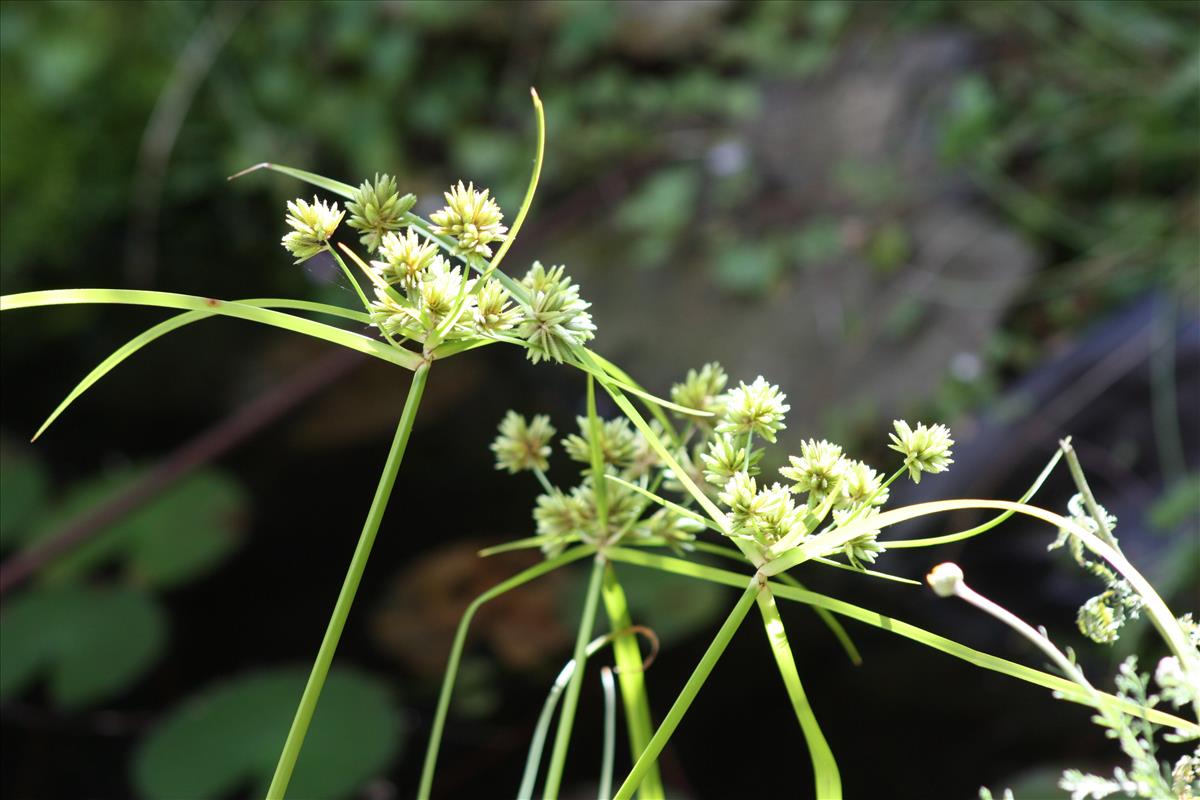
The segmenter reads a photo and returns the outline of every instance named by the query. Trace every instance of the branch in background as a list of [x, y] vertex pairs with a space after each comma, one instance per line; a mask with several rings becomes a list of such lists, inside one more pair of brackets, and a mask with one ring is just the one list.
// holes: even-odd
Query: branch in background
[[236, 412], [188, 442], [123, 491], [68, 522], [61, 528], [0, 564], [0, 595], [4, 594], [51, 562], [84, 542], [107, 526], [137, 509], [173, 484], [202, 466], [218, 458], [363, 362], [355, 353], [340, 348], [288, 381], [273, 387]]

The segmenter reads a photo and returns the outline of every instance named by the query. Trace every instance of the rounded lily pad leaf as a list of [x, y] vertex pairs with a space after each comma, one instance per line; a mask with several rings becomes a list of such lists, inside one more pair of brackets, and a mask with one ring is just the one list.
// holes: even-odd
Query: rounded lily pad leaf
[[[45, 570], [45, 579], [53, 584], [75, 581], [101, 566], [116, 563], [135, 581], [159, 588], [181, 584], [215, 567], [238, 546], [247, 503], [245, 493], [235, 480], [220, 472], [212, 469], [199, 471], [171, 486], [139, 508], [106, 527]], [[47, 534], [127, 488], [143, 474], [139, 471], [128, 470], [91, 481], [73, 490], [54, 512], [41, 521], [37, 535]]]
[[130, 686], [154, 664], [166, 641], [167, 629], [165, 615], [152, 596], [131, 587], [97, 588], [78, 586], [56, 586], [27, 590], [6, 603], [0, 618], [0, 700], [20, 692], [42, 675], [48, 678], [49, 694], [57, 706], [68, 709], [81, 707], [113, 695]]
[[[141, 744], [134, 760], [134, 782], [139, 794], [148, 800], [219, 797], [246, 790], [263, 797], [269, 784], [307, 678], [307, 669], [289, 668], [248, 674], [212, 686], [186, 700], [163, 720]], [[328, 676], [288, 789], [288, 797], [332, 799], [349, 796], [393, 762], [402, 739], [402, 720], [386, 685], [355, 670], [332, 670]]]

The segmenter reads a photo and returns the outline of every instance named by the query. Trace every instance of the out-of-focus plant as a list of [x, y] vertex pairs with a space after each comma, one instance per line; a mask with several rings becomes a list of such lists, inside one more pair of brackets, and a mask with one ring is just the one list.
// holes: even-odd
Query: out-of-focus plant
[[[332, 661], [394, 486], [430, 371], [438, 361], [498, 342], [521, 347], [532, 362], [554, 361], [587, 374], [587, 413], [561, 445], [582, 468], [579, 482], [567, 492], [551, 483], [545, 469], [554, 429], [547, 417], [506, 416], [493, 447], [499, 470], [533, 473], [544, 490], [533, 512], [538, 535], [497, 549], [540, 547], [547, 559], [480, 595], [467, 610], [451, 650], [417, 795], [425, 799], [431, 793], [441, 738], [470, 621], [481, 604], [552, 570], [586, 558], [592, 562], [572, 660], [552, 694], [526, 768], [526, 785], [534, 783], [554, 704], [562, 700], [543, 791], [550, 798], [559, 794], [588, 655], [612, 644], [634, 766], [612, 796], [663, 796], [656, 760], [751, 607], [757, 605], [779, 670], [809, 751], [818, 796], [841, 796], [840, 770], [807, 699], [775, 601], [781, 598], [813, 605], [855, 659], [853, 644], [831, 614], [846, 616], [909, 638], [980, 666], [1053, 689], [1066, 699], [1091, 705], [1116, 721], [1129, 715], [1191, 734], [1200, 726], [1153, 708], [1146, 697], [1102, 695], [1089, 687], [976, 651], [901, 621], [803, 589], [787, 572], [806, 563], [854, 571], [862, 576], [916, 583], [869, 568], [889, 549], [933, 546], [979, 536], [1017, 512], [1055, 525], [1095, 554], [1113, 569], [1094, 569], [1120, 597], [1121, 609], [1143, 613], [1159, 628], [1175, 659], [1166, 680], [1182, 687], [1200, 680], [1200, 656], [1154, 590], [1119, 553], [1085, 488], [1084, 496], [1099, 533], [1072, 519], [1027, 504], [1057, 461], [1055, 457], [1020, 502], [954, 499], [882, 511], [890, 484], [907, 474], [914, 483], [950, 467], [954, 441], [945, 426], [895, 422], [890, 446], [903, 460], [886, 478], [871, 466], [847, 458], [837, 444], [810, 438], [779, 472], [787, 483], [759, 484], [760, 443], [775, 444], [789, 409], [782, 391], [762, 377], [727, 388], [726, 372], [714, 363], [689, 373], [665, 401], [648, 393], [621, 369], [587, 347], [596, 330], [580, 291], [561, 266], [546, 268], [536, 261], [519, 281], [500, 267], [527, 216], [539, 179], [545, 142], [541, 101], [533, 94], [539, 132], [532, 173], [523, 203], [509, 226], [489, 191], [460, 181], [445, 194], [445, 205], [425, 219], [390, 176], [378, 175], [358, 187], [275, 163], [255, 166], [290, 175], [347, 200], [347, 209], [319, 198], [289, 202], [283, 246], [299, 263], [318, 256], [335, 261], [358, 295], [363, 310], [278, 298], [233, 301], [164, 292], [87, 289], [39, 291], [3, 296], [0, 310], [85, 303], [113, 303], [174, 308], [185, 312], [140, 334], [90, 373], [46, 422], [47, 426], [85, 389], [144, 345], [177, 328], [215, 316], [233, 316], [330, 341], [413, 371], [411, 385], [365, 524], [265, 794], [281, 799], [290, 785], [331, 669]], [[657, 728], [653, 729], [637, 634], [615, 564], [626, 564], [744, 589], [741, 597]], [[267, 681], [256, 690], [243, 687], [216, 689], [209, 701], [187, 709], [147, 745], [138, 771], [155, 794], [186, 790], [182, 784], [159, 782], [153, 755], [189, 753], [241, 705], [242, 695], [287, 694], [288, 681]], [[881, 539], [885, 529], [904, 520], [961, 509], [998, 509], [1004, 513], [970, 530], [929, 540]], [[217, 792], [247, 774], [265, 780], [267, 765], [260, 747], [203, 786]], [[601, 788], [613, 786], [615, 689], [610, 671], [602, 674], [608, 704]], [[730, 559], [743, 571], [723, 570], [683, 557], [695, 550]], [[379, 337], [303, 318], [296, 311], [322, 314], [363, 326]], [[597, 384], [624, 415], [604, 421], [597, 412]], [[366, 258], [335, 237], [344, 221], [366, 248]], [[591, 635], [602, 599], [612, 631], [596, 643]], [[734, 546], [698, 540], [708, 530]], [[1136, 606], [1126, 601], [1122, 581], [1140, 598]], [[630, 397], [641, 400], [651, 419], [637, 409]]]

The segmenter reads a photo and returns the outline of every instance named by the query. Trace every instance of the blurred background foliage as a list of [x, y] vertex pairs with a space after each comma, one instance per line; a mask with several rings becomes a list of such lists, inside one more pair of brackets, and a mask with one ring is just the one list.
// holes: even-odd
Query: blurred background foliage
[[[1200, 396], [1200, 8], [1189, 2], [475, 2], [5, 2], [0, 7], [0, 278], [4, 292], [71, 286], [131, 286], [233, 297], [298, 295], [353, 305], [353, 295], [318, 269], [296, 269], [279, 247], [284, 200], [309, 190], [279, 176], [224, 177], [265, 159], [352, 181], [386, 170], [429, 211], [458, 177], [491, 187], [511, 216], [527, 181], [532, 135], [527, 89], [535, 84], [546, 103], [550, 137], [540, 193], [509, 263], [565, 262], [595, 305], [600, 349], [660, 393], [689, 367], [719, 357], [737, 380], [761, 373], [781, 383], [794, 405], [786, 441], [835, 435], [862, 457], [880, 453], [891, 414], [947, 420], [960, 440], [956, 473], [919, 489], [938, 494], [1017, 496], [1062, 436], [1071, 433], [1135, 560], [1182, 597], [1196, 582]], [[392, 370], [354, 363], [331, 368], [295, 392], [303, 411], [243, 442], [109, 523], [4, 595], [0, 671], [6, 795], [126, 797], [258, 792], [332, 601], [404, 390]], [[527, 563], [519, 555], [480, 562], [477, 547], [528, 533], [533, 485], [522, 495], [492, 473], [486, 444], [504, 409], [549, 410], [563, 431], [579, 410], [579, 379], [492, 349], [449, 364], [435, 376], [392, 512], [339, 660], [350, 666], [321, 704], [332, 728], [371, 731], [369, 747], [351, 751], [337, 734], [310, 745], [311, 796], [406, 796], [414, 785], [420, 747], [401, 748], [407, 730], [420, 742], [454, 622], [473, 595]], [[327, 363], [325, 349], [226, 321], [158, 343], [106, 380], [32, 449], [20, 444], [88, 368], [155, 317], [152, 312], [83, 307], [4, 316], [1, 547], [8, 558], [83, 524], [179, 447], [289, 377]], [[804, 673], [836, 753], [869, 752], [901, 797], [965, 796], [1029, 767], [1110, 758], [1103, 738], [1074, 735], [1087, 721], [1042, 697], [857, 630], [867, 663], [850, 670], [812, 616], [796, 615], [815, 644]], [[549, 680], [565, 660], [579, 587], [567, 578], [538, 585], [481, 613], [443, 774], [445, 796], [482, 796], [513, 776]], [[1095, 588], [1041, 554], [1042, 538], [1014, 533], [955, 554], [997, 594], [1070, 641], [1074, 607]], [[648, 680], [659, 703], [684, 679], [725, 596], [694, 585], [658, 585], [629, 574], [631, 601], [666, 646]], [[762, 698], [712, 696], [666, 755], [665, 774], [683, 796], [726, 797], [742, 785], [705, 754], [731, 702], [774, 708], [778, 686], [764, 685]], [[814, 584], [1002, 652], [1012, 643], [916, 593], [821, 574]], [[902, 719], [922, 718], [951, 685], [970, 697], [924, 726], [944, 784], [928, 786], [930, 764], [905, 757], [889, 724], [868, 735], [843, 700]], [[938, 722], [995, 717], [984, 753]], [[734, 643], [728, 670], [763, 662], [750, 643]], [[892, 563], [916, 576], [928, 565], [905, 550]], [[848, 774], [850, 796], [869, 793], [873, 776]], [[420, 496], [423, 520], [398, 506]], [[1043, 501], [1065, 502], [1065, 482]], [[213, 770], [195, 774], [197, 750]]]

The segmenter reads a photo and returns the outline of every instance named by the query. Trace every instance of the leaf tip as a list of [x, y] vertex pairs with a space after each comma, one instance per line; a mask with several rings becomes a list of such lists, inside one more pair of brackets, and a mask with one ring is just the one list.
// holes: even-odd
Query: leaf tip
[[226, 181], [231, 181], [261, 169], [270, 168], [271, 164], [268, 162], [260, 162], [238, 172], [228, 177]]

